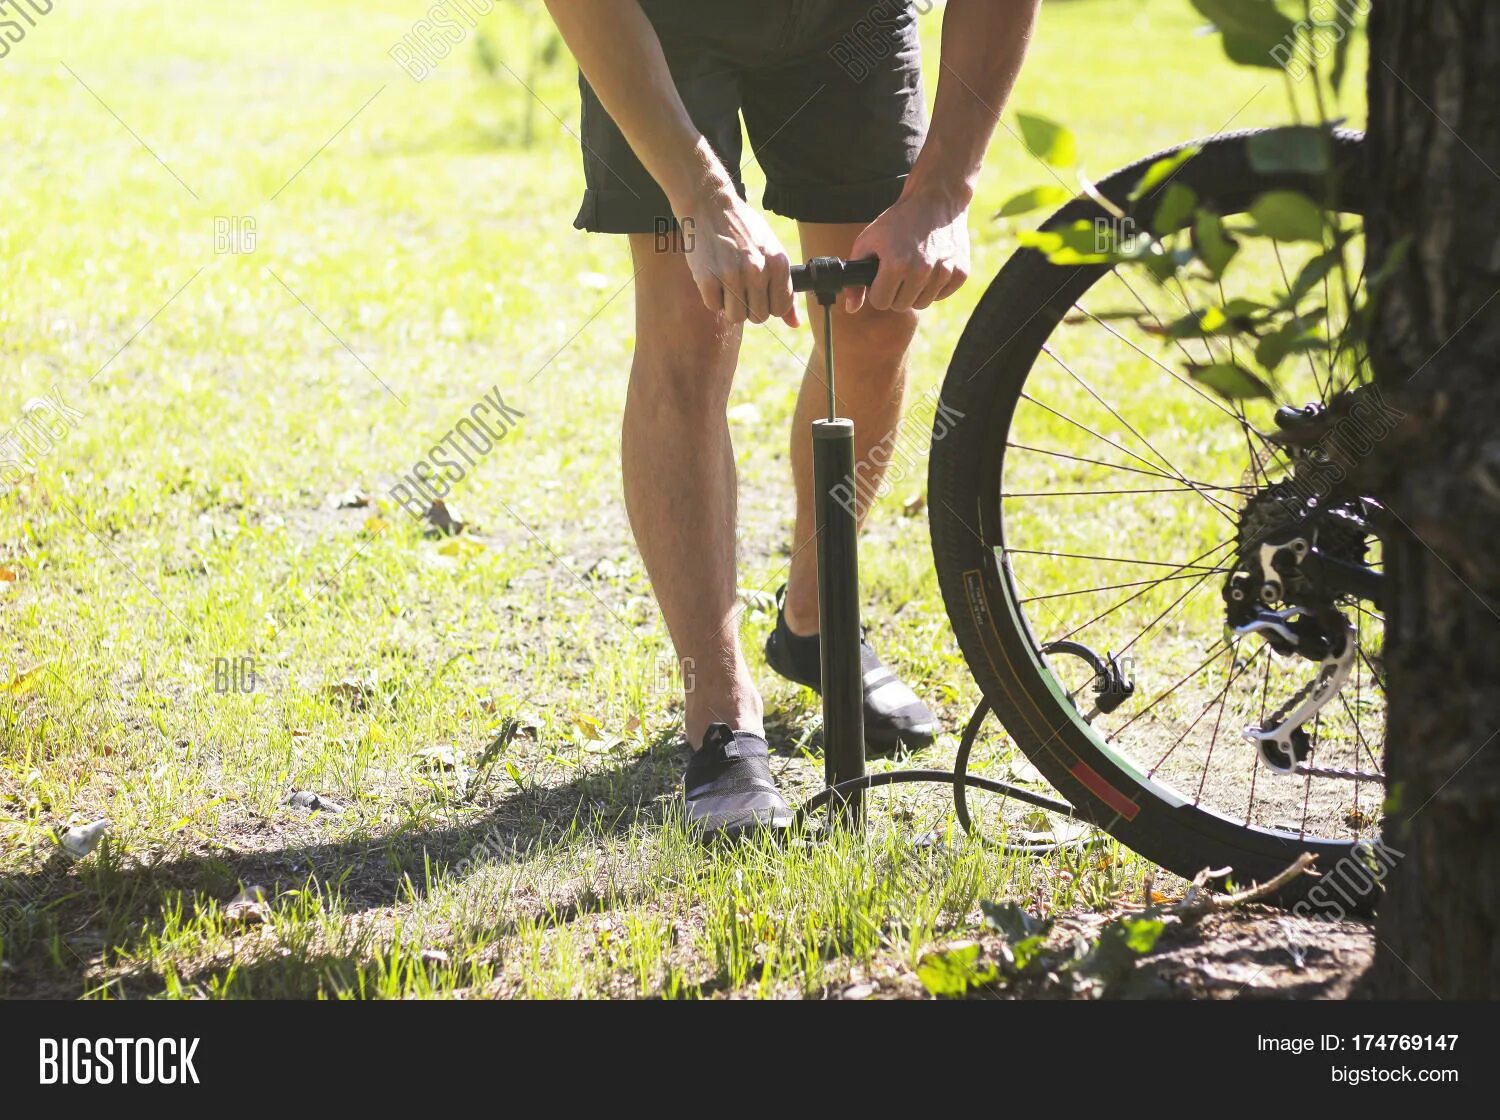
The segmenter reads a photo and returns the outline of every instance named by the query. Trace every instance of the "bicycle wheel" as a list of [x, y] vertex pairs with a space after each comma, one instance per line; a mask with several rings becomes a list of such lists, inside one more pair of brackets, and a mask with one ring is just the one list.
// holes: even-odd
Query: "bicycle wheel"
[[[961, 651], [987, 699], [1019, 748], [1080, 813], [1143, 855], [1182, 876], [1229, 866], [1236, 886], [1268, 880], [1306, 850], [1326, 877], [1338, 865], [1349, 880], [1335, 904], [1369, 906], [1379, 877], [1348, 871], [1390, 850], [1379, 845], [1383, 781], [1384, 697], [1380, 649], [1378, 505], [1326, 485], [1310, 503], [1302, 475], [1309, 441], [1287, 435], [1360, 374], [1334, 346], [1294, 354], [1278, 371], [1276, 401], [1228, 402], [1186, 375], [1183, 365], [1232, 361], [1234, 341], [1211, 337], [1167, 339], [1164, 325], [1198, 309], [1186, 284], [1160, 284], [1126, 266], [1058, 265], [1030, 248], [1014, 255], [996, 276], [967, 324], [947, 372], [934, 430], [929, 479], [931, 535], [941, 590]], [[1358, 133], [1335, 133], [1332, 176], [1257, 172], [1250, 159], [1251, 132], [1211, 139], [1174, 177], [1225, 218], [1242, 214], [1265, 192], [1288, 189], [1331, 200], [1363, 284], [1358, 225], [1364, 206]], [[1318, 247], [1245, 238], [1231, 274], [1247, 285], [1289, 283]], [[1099, 190], [1146, 227], [1163, 195], [1159, 189], [1132, 206], [1126, 197], [1160, 153], [1100, 181]], [[1327, 275], [1308, 289], [1331, 324], [1348, 314], [1352, 294]], [[1042, 228], [1108, 217], [1098, 203], [1078, 198]], [[1364, 578], [1314, 582], [1304, 554]], [[1245, 737], [1256, 727], [1281, 730], [1269, 743]], [[1302, 896], [1312, 884], [1304, 877], [1281, 896]]]

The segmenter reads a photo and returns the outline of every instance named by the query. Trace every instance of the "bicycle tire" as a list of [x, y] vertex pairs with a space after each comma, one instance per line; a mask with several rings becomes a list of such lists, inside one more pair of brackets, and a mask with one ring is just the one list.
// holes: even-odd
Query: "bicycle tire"
[[[1003, 539], [1001, 476], [1007, 433], [1027, 377], [1058, 321], [1110, 268], [1106, 265], [1056, 265], [1035, 249], [1021, 249], [1001, 268], [977, 305], [956, 347], [944, 381], [930, 456], [928, 502], [932, 546], [940, 589], [960, 650], [991, 708], [1022, 752], [1082, 816], [1157, 864], [1188, 879], [1204, 868], [1231, 867], [1238, 886], [1267, 881], [1307, 850], [1317, 856], [1324, 873], [1362, 842], [1312, 838], [1235, 820], [1188, 802], [1104, 745], [1057, 689], [1017, 601], [1017, 588], [996, 555]], [[1272, 190], [1296, 190], [1327, 199], [1340, 212], [1364, 216], [1363, 134], [1341, 130], [1333, 135], [1334, 175], [1258, 172], [1248, 154], [1252, 130], [1211, 138], [1173, 177], [1222, 215], [1241, 214], [1257, 196]], [[1164, 194], [1160, 188], [1133, 204], [1126, 197], [1149, 166], [1180, 148], [1149, 156], [1096, 183], [1101, 193], [1143, 225], [1149, 225]], [[1110, 217], [1096, 201], [1080, 197], [1057, 211], [1042, 228]], [[1303, 877], [1277, 896], [1284, 903], [1305, 897], [1313, 882]], [[1341, 908], [1369, 909], [1378, 893], [1373, 884]]]

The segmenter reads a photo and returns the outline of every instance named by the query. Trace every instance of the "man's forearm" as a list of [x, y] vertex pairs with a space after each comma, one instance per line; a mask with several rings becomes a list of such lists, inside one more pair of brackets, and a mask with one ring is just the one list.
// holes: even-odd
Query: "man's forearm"
[[636, 0], [547, 0], [548, 9], [586, 78], [644, 166], [662, 188], [677, 214], [684, 212], [691, 198], [706, 191], [733, 190], [729, 177], [699, 129], [693, 123], [673, 82], [658, 36]]
[[943, 19], [940, 75], [931, 124], [922, 150], [908, 180], [907, 191], [935, 191], [952, 197], [966, 205], [972, 196], [986, 150], [1024, 59], [1040, 0], [948, 0]]

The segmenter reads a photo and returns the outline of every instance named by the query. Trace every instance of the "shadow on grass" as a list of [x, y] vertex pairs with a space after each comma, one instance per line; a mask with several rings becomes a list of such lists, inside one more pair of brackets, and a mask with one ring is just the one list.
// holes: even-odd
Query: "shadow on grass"
[[[196, 901], [226, 900], [243, 884], [261, 885], [270, 896], [317, 882], [337, 898], [346, 915], [393, 905], [425, 895], [429, 882], [461, 878], [486, 867], [518, 864], [582, 836], [615, 837], [637, 827], [659, 828], [679, 784], [683, 750], [663, 734], [645, 751], [622, 764], [580, 774], [557, 786], [520, 788], [504, 797], [482, 815], [462, 824], [407, 829], [339, 842], [299, 844], [233, 855], [202, 854], [126, 866], [110, 859], [105, 847], [76, 867], [57, 855], [34, 873], [0, 874], [0, 993], [10, 997], [76, 997], [97, 982], [99, 971], [147, 943], [165, 929], [164, 905], [180, 897], [189, 913]], [[248, 982], [247, 970], [297, 968], [311, 976], [355, 975], [359, 961], [332, 956], [324, 963], [340, 967], [325, 972], [311, 960], [236, 966]], [[556, 920], [566, 924], [599, 902], [581, 896], [557, 911]], [[125, 981], [123, 995], [159, 992], [161, 978], [141, 976]]]

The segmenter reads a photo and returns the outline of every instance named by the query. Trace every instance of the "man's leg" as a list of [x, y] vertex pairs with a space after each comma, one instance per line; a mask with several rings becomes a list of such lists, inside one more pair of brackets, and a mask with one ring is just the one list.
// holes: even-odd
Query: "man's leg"
[[[839, 303], [834, 306], [833, 325], [839, 414], [854, 421], [859, 482], [857, 508], [862, 521], [867, 509], [867, 499], [876, 492], [895, 442], [906, 385], [906, 355], [917, 325], [918, 312], [881, 312], [867, 306], [850, 316]], [[796, 527], [784, 608], [786, 623], [798, 636], [816, 634], [819, 629], [815, 511], [809, 425], [827, 414], [827, 391], [824, 383], [823, 310], [809, 298], [808, 311], [816, 342], [802, 383], [791, 431], [791, 457], [796, 493]], [[864, 226], [801, 223], [799, 229], [804, 260], [819, 256], [845, 257]], [[870, 454], [876, 447], [884, 447], [886, 454]]]
[[[906, 354], [916, 328], [917, 312], [879, 312], [867, 305], [851, 316], [836, 305], [832, 316], [839, 415], [853, 419], [856, 430], [856, 508], [862, 520], [881, 483], [897, 437], [906, 380]], [[808, 302], [816, 342], [801, 388], [793, 424], [791, 450], [797, 502], [794, 552], [786, 593], [776, 625], [766, 644], [767, 662], [779, 675], [817, 689], [820, 681], [820, 661], [815, 504], [809, 425], [827, 414], [827, 391], [824, 380], [822, 309]], [[860, 650], [866, 746], [877, 751], [930, 744], [936, 733], [936, 716], [881, 660], [870, 642], [864, 641]], [[802, 248], [807, 257], [829, 255], [847, 258], [861, 225], [801, 224]]]
[[686, 696], [686, 735], [696, 751], [710, 723], [723, 722], [733, 729], [763, 734], [762, 705], [739, 644], [736, 586], [736, 472], [725, 411], [739, 351], [741, 329], [705, 307], [681, 251], [658, 251], [654, 235], [634, 234], [629, 237], [636, 272], [636, 342], [623, 424], [622, 451], [626, 506], [638, 546], [685, 675], [693, 684]]

